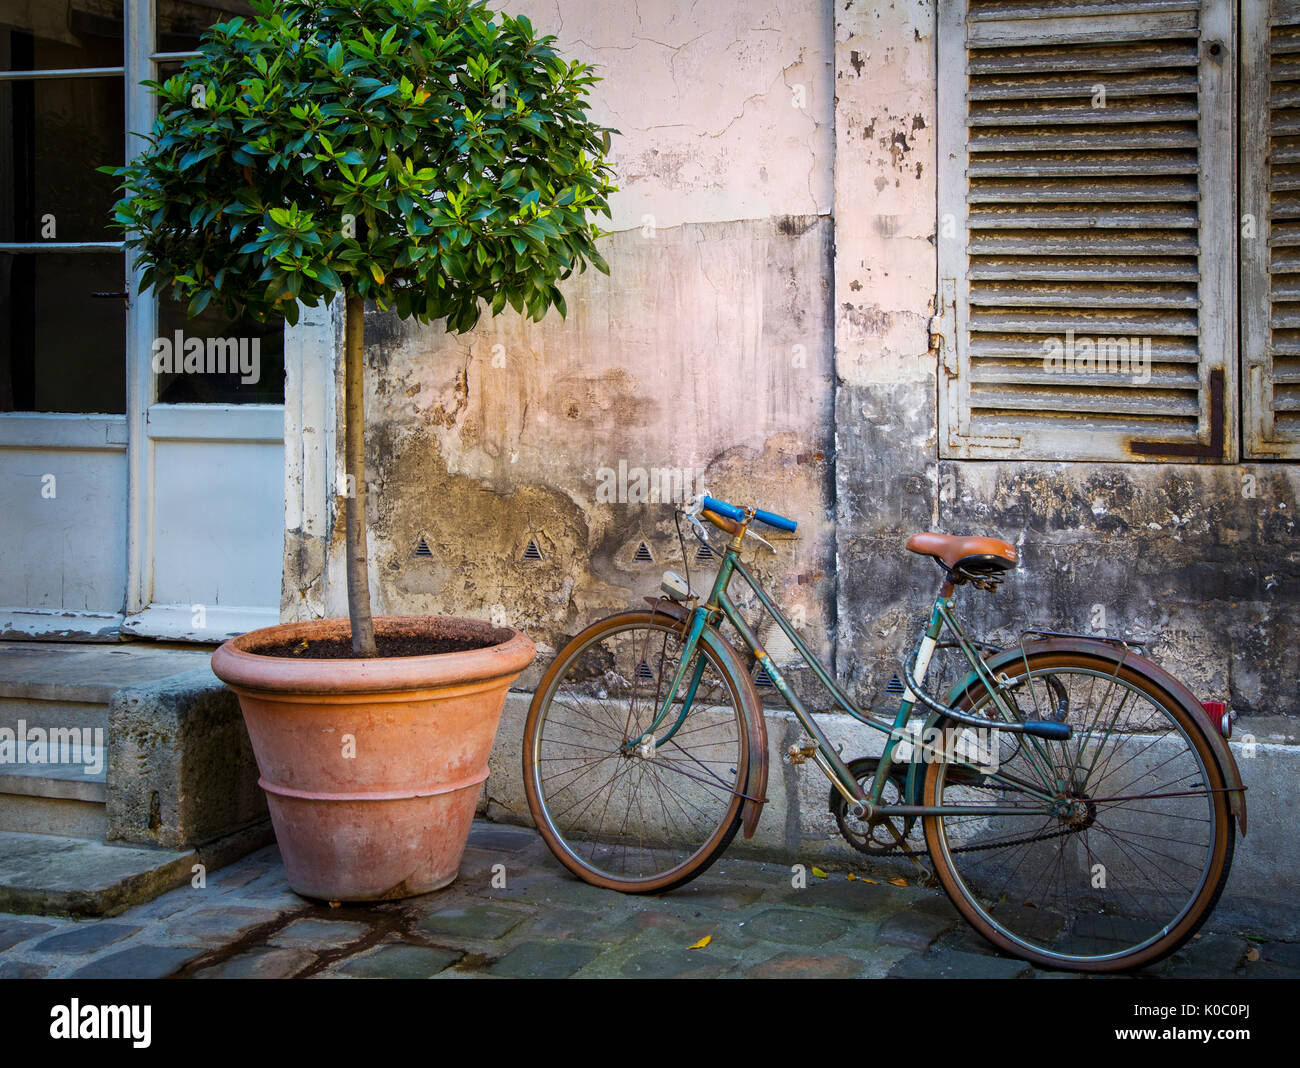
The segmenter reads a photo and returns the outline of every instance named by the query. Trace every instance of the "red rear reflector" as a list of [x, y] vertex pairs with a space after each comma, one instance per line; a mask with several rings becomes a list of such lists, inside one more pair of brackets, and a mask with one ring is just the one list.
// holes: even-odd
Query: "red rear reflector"
[[1202, 706], [1206, 713], [1219, 730], [1223, 737], [1227, 738], [1231, 736], [1233, 716], [1228, 712], [1226, 702], [1220, 701], [1203, 701]]

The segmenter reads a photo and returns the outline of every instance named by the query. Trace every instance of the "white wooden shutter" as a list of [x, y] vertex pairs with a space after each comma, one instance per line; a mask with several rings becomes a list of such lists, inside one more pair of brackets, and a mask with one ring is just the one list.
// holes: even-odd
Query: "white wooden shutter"
[[[958, 458], [1222, 462], [1236, 459], [1235, 51], [1231, 0], [945, 0], [939, 6], [939, 260], [943, 363], [940, 378], [940, 455]], [[1073, 348], [1072, 366], [1044, 365], [1059, 342], [1062, 363]], [[1142, 355], [1150, 352], [1150, 379], [1143, 382]]]
[[1242, 171], [1242, 268], [1244, 433], [1247, 457], [1300, 459], [1300, 0], [1247, 0], [1243, 4]]

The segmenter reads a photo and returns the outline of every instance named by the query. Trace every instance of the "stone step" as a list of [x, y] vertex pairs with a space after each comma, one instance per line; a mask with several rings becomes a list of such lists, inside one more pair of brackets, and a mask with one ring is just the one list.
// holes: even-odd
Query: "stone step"
[[179, 851], [116, 845], [75, 837], [0, 831], [0, 912], [77, 915], [113, 915], [190, 880], [199, 855], [194, 851]]
[[35, 742], [18, 749], [24, 759], [0, 761], [0, 830], [102, 838], [106, 829], [106, 745], [95, 745], [60, 755], [81, 757], [78, 761], [48, 761]]
[[107, 830], [105, 771], [109, 744], [109, 702], [116, 691], [210, 665], [210, 649], [138, 642], [113, 645], [0, 641], [0, 831], [102, 840]]
[[28, 728], [40, 728], [47, 730], [54, 728], [108, 729], [108, 701], [83, 701], [7, 696], [0, 693], [0, 728], [7, 727], [16, 730], [20, 724], [26, 724]]
[[[33, 713], [49, 711], [45, 703], [56, 703], [89, 711], [88, 706], [107, 706], [114, 691], [209, 665], [212, 649], [172, 644], [134, 643], [103, 645], [0, 641], [0, 714], [15, 715], [25, 701], [34, 702]], [[0, 726], [9, 720], [0, 718]]]

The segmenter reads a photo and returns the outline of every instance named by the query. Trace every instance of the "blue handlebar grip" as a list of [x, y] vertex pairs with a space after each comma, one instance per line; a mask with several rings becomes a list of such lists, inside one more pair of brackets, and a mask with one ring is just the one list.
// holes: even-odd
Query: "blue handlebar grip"
[[1039, 721], [1025, 721], [1023, 725], [1025, 733], [1047, 739], [1064, 741], [1069, 739], [1071, 735], [1071, 728], [1069, 724], [1063, 723]]
[[797, 522], [777, 514], [759, 510], [755, 510], [755, 518], [773, 527], [790, 532], [794, 532], [797, 527]]
[[[738, 521], [744, 521], [745, 516], [744, 510], [734, 505], [719, 500], [706, 495], [702, 502], [703, 507], [725, 517]], [[776, 528], [791, 532], [795, 531], [797, 527], [797, 522], [774, 513], [759, 510], [755, 510], [754, 518]]]
[[735, 506], [706, 495], [702, 500], [703, 507], [725, 517], [738, 521], [743, 521], [745, 517], [743, 510]]

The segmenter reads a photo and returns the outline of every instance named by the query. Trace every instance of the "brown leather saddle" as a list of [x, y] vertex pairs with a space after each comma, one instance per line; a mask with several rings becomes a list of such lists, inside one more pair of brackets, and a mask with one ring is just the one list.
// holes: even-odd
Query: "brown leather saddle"
[[1018, 566], [1018, 555], [1014, 546], [1002, 540], [986, 537], [966, 537], [927, 532], [913, 535], [906, 543], [906, 548], [918, 554], [931, 556], [939, 560], [947, 570], [982, 576], [999, 574]]

